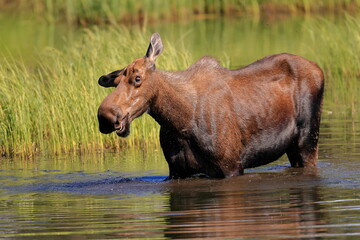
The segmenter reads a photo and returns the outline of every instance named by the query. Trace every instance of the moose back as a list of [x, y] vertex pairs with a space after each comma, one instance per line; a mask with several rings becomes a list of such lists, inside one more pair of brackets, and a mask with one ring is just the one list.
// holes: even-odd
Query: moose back
[[184, 71], [172, 72], [162, 71], [155, 68], [155, 61], [164, 48], [159, 34], [155, 33], [151, 37], [150, 44], [144, 57], [134, 60], [131, 64], [124, 68], [100, 77], [99, 84], [105, 87], [115, 87], [114, 91], [105, 98], [98, 109], [99, 130], [103, 133], [110, 133], [114, 131], [121, 137], [129, 136], [131, 122], [147, 111], [160, 125], [160, 143], [169, 168], [169, 178], [184, 178], [199, 174], [205, 174], [210, 177], [219, 178], [242, 175], [245, 168], [257, 167], [274, 161], [286, 153], [292, 167], [316, 168], [318, 153], [318, 143], [320, 119], [324, 85], [323, 72], [316, 64], [301, 57], [285, 53], [266, 57], [240, 69], [230, 70], [222, 67], [213, 57], [203, 57]]

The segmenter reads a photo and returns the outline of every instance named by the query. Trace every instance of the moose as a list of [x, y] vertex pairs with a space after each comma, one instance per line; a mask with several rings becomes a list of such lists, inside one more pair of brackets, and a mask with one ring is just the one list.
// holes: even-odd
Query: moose
[[316, 170], [318, 154], [318, 141], [324, 85], [324, 76], [322, 70], [314, 63], [299, 56], [285, 53], [268, 56], [247, 66], [234, 70], [222, 67], [217, 60], [211, 57], [202, 57], [186, 70], [173, 72], [157, 70], [154, 63], [163, 50], [163, 45], [159, 33], [154, 33], [151, 37], [149, 45], [145, 56], [135, 60], [129, 66], [100, 77], [98, 82], [102, 87], [116, 87], [100, 104], [97, 114], [100, 132], [107, 134], [115, 131], [118, 136], [125, 137], [129, 135], [131, 122], [146, 112], [160, 125], [160, 144], [169, 167], [169, 179], [185, 178], [200, 174], [213, 178], [223, 178], [242, 175], [245, 168], [252, 168], [273, 162], [286, 153], [292, 167], [303, 167]]

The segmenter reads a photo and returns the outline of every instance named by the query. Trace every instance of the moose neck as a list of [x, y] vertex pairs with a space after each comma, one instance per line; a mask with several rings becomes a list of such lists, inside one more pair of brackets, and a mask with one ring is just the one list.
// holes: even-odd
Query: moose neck
[[153, 74], [154, 88], [156, 91], [154, 98], [150, 105], [150, 110], [149, 114], [162, 126], [166, 127], [173, 128], [180, 132], [186, 131], [186, 129], [190, 126], [192, 118], [193, 111], [191, 107], [191, 93], [193, 92], [188, 83], [187, 85], [181, 77], [180, 73], [175, 73], [156, 70]]

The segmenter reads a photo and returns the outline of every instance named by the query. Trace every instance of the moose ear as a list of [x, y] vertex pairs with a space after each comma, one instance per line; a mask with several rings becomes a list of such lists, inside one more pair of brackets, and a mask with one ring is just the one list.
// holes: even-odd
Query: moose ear
[[144, 56], [148, 58], [153, 62], [155, 62], [156, 58], [160, 55], [163, 49], [163, 46], [160, 35], [157, 33], [153, 33], [151, 37], [149, 46], [146, 55]]
[[98, 84], [103, 87], [116, 87], [119, 83], [120, 79], [118, 77], [124, 70], [126, 68], [122, 68], [124, 69], [114, 71], [106, 75], [101, 76], [98, 81]]

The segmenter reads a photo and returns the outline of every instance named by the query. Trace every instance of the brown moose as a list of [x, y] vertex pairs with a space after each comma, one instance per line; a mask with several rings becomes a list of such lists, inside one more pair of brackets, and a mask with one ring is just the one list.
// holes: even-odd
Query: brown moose
[[184, 178], [199, 174], [205, 174], [210, 177], [219, 178], [242, 175], [245, 168], [257, 167], [274, 161], [286, 153], [292, 167], [316, 168], [318, 152], [318, 139], [324, 84], [323, 72], [316, 64], [301, 57], [285, 53], [266, 57], [240, 69], [230, 70], [222, 67], [215, 58], [203, 57], [184, 71], [172, 72], [160, 71], [155, 68], [155, 60], [162, 53], [163, 45], [159, 34], [155, 33], [152, 37], [145, 57], [137, 59], [125, 68], [100, 77], [99, 84], [105, 87], [117, 87], [103, 101], [98, 110], [99, 129], [103, 133], [116, 132], [119, 137], [129, 136], [130, 123], [147, 111], [160, 125], [160, 143], [169, 166], [169, 178]]

